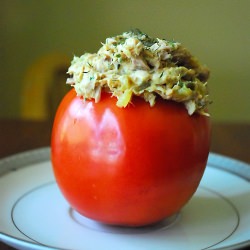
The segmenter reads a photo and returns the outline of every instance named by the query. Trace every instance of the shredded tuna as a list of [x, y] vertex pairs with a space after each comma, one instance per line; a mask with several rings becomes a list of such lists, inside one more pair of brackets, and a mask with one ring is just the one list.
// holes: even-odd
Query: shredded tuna
[[87, 53], [79, 57], [75, 56], [68, 70], [70, 77], [66, 82], [74, 87], [78, 95], [86, 99], [93, 99], [97, 102], [101, 100], [101, 91], [110, 91], [117, 99], [117, 106], [122, 107], [126, 107], [132, 100], [133, 96], [140, 96], [149, 102], [150, 106], [154, 106], [158, 96], [164, 99], [183, 103], [191, 116], [194, 112], [208, 116], [207, 107], [210, 102], [208, 93], [207, 82], [209, 75], [209, 71], [207, 67], [200, 64], [198, 60], [190, 54], [190, 52], [179, 43], [157, 38], [152, 38], [136, 29], [122, 34], [115, 37], [107, 38], [98, 52], [93, 54]]

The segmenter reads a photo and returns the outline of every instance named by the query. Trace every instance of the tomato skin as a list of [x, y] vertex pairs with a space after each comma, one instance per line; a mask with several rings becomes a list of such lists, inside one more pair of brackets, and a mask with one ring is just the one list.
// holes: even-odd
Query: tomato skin
[[115, 98], [104, 92], [99, 103], [92, 101], [84, 101], [76, 95], [73, 88], [63, 99], [58, 109], [54, 122], [51, 141], [51, 156], [54, 173], [59, 187], [65, 197], [73, 208], [83, 215], [90, 218], [104, 223], [129, 226], [141, 226], [157, 222], [177, 212], [185, 205], [195, 192], [203, 175], [208, 157], [210, 141], [210, 121], [208, 117], [196, 114], [189, 116], [183, 104], [159, 99], [154, 107], [150, 107], [144, 100], [138, 97], [133, 98], [132, 104], [125, 108], [117, 108]]

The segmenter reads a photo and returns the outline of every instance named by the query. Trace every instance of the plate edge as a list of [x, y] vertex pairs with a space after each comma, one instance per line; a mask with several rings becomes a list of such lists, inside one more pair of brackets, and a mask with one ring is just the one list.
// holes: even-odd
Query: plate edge
[[[22, 167], [47, 160], [50, 160], [50, 148], [49, 146], [43, 147], [35, 149], [25, 151], [5, 157], [0, 160], [0, 177], [11, 170], [15, 170]], [[211, 167], [220, 168], [218, 169], [224, 170], [240, 177], [250, 182], [250, 164], [244, 162], [237, 159], [226, 156], [212, 152], [210, 152], [208, 158], [207, 165]]]
[[36, 163], [42, 162], [48, 160], [50, 160], [50, 147], [41, 147], [41, 148], [30, 150], [25, 151], [15, 154], [5, 157], [0, 159], [0, 177], [11, 170], [14, 171], [20, 168]]
[[229, 172], [249, 182], [250, 182], [250, 164], [247, 163], [239, 160], [237, 159], [222, 155], [216, 153], [210, 152], [209, 155], [207, 163], [207, 166], [212, 167], [213, 167]]

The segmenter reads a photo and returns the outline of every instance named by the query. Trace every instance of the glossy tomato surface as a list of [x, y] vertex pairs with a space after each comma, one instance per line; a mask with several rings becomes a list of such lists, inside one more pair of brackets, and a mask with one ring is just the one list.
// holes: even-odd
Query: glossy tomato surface
[[177, 212], [185, 205], [197, 189], [205, 168], [209, 151], [210, 137], [210, 123], [209, 118], [201, 115], [195, 115], [189, 116], [183, 104], [159, 99], [154, 107], [150, 107], [144, 100], [138, 97], [133, 98], [132, 104], [125, 108], [117, 108], [116, 99], [103, 92], [100, 102], [84, 101], [76, 95], [73, 88], [63, 99], [58, 109], [54, 123], [51, 144], [51, 153], [54, 173], [58, 184], [63, 194], [73, 208], [83, 215], [92, 219], [109, 224], [132, 226], [141, 226], [156, 222]]

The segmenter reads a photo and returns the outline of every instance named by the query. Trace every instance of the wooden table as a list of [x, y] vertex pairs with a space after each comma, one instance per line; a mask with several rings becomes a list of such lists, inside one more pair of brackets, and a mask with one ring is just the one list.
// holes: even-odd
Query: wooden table
[[[52, 122], [46, 121], [40, 122], [36, 121], [10, 120], [6, 120], [0, 119], [0, 158], [13, 154], [27, 150], [33, 149], [45, 146], [49, 146], [50, 142], [50, 137], [52, 125]], [[217, 123], [213, 125], [212, 136], [211, 151], [214, 152], [232, 157], [250, 163], [250, 124], [237, 124]]]
[[[1, 158], [20, 152], [50, 145], [50, 137], [52, 125], [52, 122], [48, 121], [41, 121], [43, 122], [35, 121], [3, 119], [0, 122], [0, 158]], [[213, 126], [212, 140], [211, 147], [211, 151], [238, 159], [250, 163], [250, 124], [238, 124], [216, 123]], [[0, 250], [12, 250], [15, 248], [9, 247], [2, 243], [0, 243]]]

